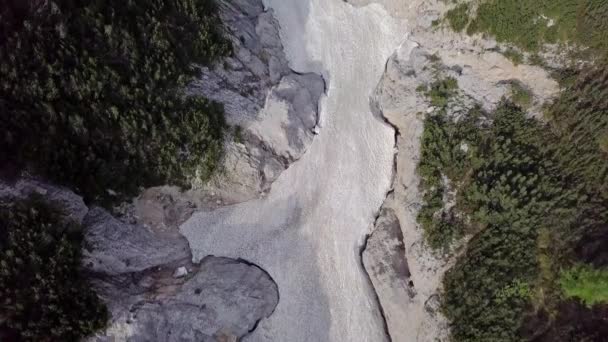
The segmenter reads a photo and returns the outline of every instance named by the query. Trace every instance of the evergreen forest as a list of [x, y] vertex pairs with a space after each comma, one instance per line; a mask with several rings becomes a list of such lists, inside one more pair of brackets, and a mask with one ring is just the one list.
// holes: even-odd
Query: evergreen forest
[[[188, 187], [193, 179], [206, 180], [215, 172], [221, 156], [225, 123], [222, 105], [201, 97], [184, 95], [186, 86], [198, 73], [198, 66], [207, 66], [230, 54], [231, 48], [218, 17], [215, 2], [209, 0], [0, 0], [0, 176], [9, 180], [22, 176], [31, 177], [66, 186], [83, 197], [87, 204], [111, 207], [135, 196], [145, 187], [169, 184]], [[82, 272], [83, 231], [80, 225], [67, 219], [61, 209], [37, 196], [0, 204], [0, 341], [78, 341], [107, 326], [108, 312]]]

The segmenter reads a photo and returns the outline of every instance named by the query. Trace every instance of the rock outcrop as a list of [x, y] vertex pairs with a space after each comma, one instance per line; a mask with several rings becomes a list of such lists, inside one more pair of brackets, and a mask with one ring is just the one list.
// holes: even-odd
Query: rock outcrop
[[[415, 90], [421, 84], [429, 82], [433, 79], [430, 55], [413, 44], [403, 46], [390, 58], [381, 81], [372, 100], [372, 106], [386, 118], [398, 131], [396, 146], [397, 150], [393, 190], [384, 203], [363, 255], [365, 268], [374, 286], [384, 313], [390, 335], [393, 341], [426, 341], [445, 340], [448, 332], [448, 324], [436, 307], [426, 305], [430, 298], [435, 298], [440, 290], [441, 277], [449, 265], [448, 261], [433, 254], [425, 244], [422, 232], [416, 221], [417, 212], [422, 202], [422, 195], [419, 190], [419, 180], [416, 170], [419, 157], [419, 140], [423, 130], [423, 115], [428, 107], [426, 99]], [[400, 257], [406, 263], [408, 272], [403, 271], [404, 267], [393, 260]], [[388, 231], [394, 231], [399, 227], [401, 234], [393, 233], [388, 236]], [[384, 243], [369, 243], [376, 240]], [[402, 246], [403, 250], [395, 246]]]
[[189, 93], [206, 97], [224, 104], [227, 122], [234, 127], [233, 141], [227, 141], [227, 153], [224, 160], [223, 170], [207, 187], [223, 195], [225, 201], [236, 202], [251, 199], [269, 188], [271, 183], [293, 162], [299, 159], [313, 140], [318, 121], [318, 102], [326, 88], [322, 76], [313, 73], [299, 74], [290, 69], [279, 35], [279, 26], [271, 9], [265, 10], [261, 0], [225, 0], [219, 2], [221, 18], [227, 29], [227, 35], [232, 42], [234, 53], [213, 68], [201, 67], [202, 76], [189, 86]]
[[126, 206], [125, 210], [134, 221], [144, 223], [158, 230], [175, 230], [196, 210], [210, 210], [264, 196], [279, 175], [306, 152], [315, 135], [319, 133], [319, 101], [326, 89], [325, 80], [317, 73], [297, 73], [290, 68], [279, 34], [279, 26], [272, 9], [265, 9], [261, 0], [223, 0], [219, 3], [219, 12], [226, 29], [226, 35], [233, 44], [233, 54], [212, 67], [200, 67], [201, 76], [189, 85], [187, 91], [189, 95], [203, 96], [220, 103], [224, 106], [230, 133], [225, 142], [225, 153], [218, 172], [211, 180], [203, 184], [196, 181], [192, 190], [184, 192], [175, 187], [159, 187], [148, 189], [135, 201], [134, 206]]
[[406, 311], [400, 308], [406, 307], [416, 294], [407, 261], [400, 223], [393, 209], [382, 209], [375, 225], [373, 234], [368, 237], [362, 255], [362, 262], [378, 296], [389, 335], [393, 341], [405, 341], [411, 336], [409, 331], [400, 328], [409, 318]]
[[260, 320], [271, 315], [279, 301], [278, 288], [272, 278], [262, 269], [243, 260], [239, 260], [209, 256], [196, 265], [191, 262], [191, 254], [186, 240], [176, 233], [154, 231], [141, 225], [127, 224], [114, 218], [106, 210], [96, 207], [88, 208], [80, 197], [67, 189], [32, 180], [20, 180], [13, 184], [0, 183], [0, 201], [11, 201], [37, 194], [47, 201], [57, 205], [65, 212], [67, 218], [81, 223], [85, 237], [84, 268], [99, 295], [107, 305], [111, 315], [108, 329], [90, 340], [95, 341], [235, 341], [252, 331]]

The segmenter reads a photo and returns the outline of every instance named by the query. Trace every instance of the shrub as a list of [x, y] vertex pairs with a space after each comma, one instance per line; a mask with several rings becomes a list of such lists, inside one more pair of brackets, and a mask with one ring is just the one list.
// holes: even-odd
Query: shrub
[[444, 311], [453, 324], [453, 335], [456, 341], [485, 341], [489, 340], [506, 341], [515, 340], [528, 302], [528, 284], [534, 281], [537, 267], [536, 252], [537, 226], [541, 225], [541, 219], [554, 181], [543, 170], [543, 152], [536, 143], [539, 127], [532, 120], [526, 119], [520, 109], [504, 102], [494, 114], [492, 126], [482, 131], [478, 144], [477, 161], [471, 165], [471, 180], [461, 190], [464, 194], [459, 200], [459, 206], [470, 215], [473, 224], [483, 228], [470, 242], [466, 253], [446, 275], [444, 281], [445, 292]]
[[[112, 201], [136, 194], [140, 188], [168, 183], [187, 186], [191, 177], [198, 175], [205, 180], [214, 169], [221, 154], [224, 123], [222, 106], [197, 97], [185, 97], [179, 92], [198, 71], [191, 63], [208, 64], [229, 52], [229, 45], [221, 36], [220, 23], [215, 14], [215, 7], [211, 0], [139, 0], [79, 1], [67, 0], [35, 1], [7, 0], [0, 10], [0, 163], [28, 169], [51, 180], [72, 186], [89, 201]], [[117, 198], [110, 196], [108, 190], [118, 193]]]
[[65, 219], [59, 210], [37, 198], [33, 197], [26, 200], [21, 200], [0, 207], [0, 310], [2, 318], [0, 322], [0, 333], [25, 341], [76, 341], [104, 327], [108, 318], [106, 309], [81, 273], [81, 254], [82, 236], [78, 225]]
[[531, 91], [519, 82], [513, 82], [511, 85], [511, 101], [523, 109], [528, 109], [532, 105], [533, 99], [533, 95]]
[[512, 61], [512, 63], [516, 66], [520, 64], [524, 61], [524, 57], [522, 53], [517, 50], [513, 48], [508, 48], [501, 53], [507, 58]]
[[595, 269], [586, 265], [578, 265], [562, 272], [560, 278], [560, 284], [564, 293], [567, 298], [578, 298], [584, 302], [589, 307], [601, 303], [608, 303], [608, 270]]
[[468, 24], [470, 19], [469, 14], [470, 7], [468, 3], [458, 4], [455, 8], [449, 10], [446, 14], [446, 17], [451, 28], [455, 31], [460, 32], [464, 30]]
[[458, 90], [458, 84], [456, 79], [452, 77], [448, 77], [438, 80], [437, 80], [430, 84], [427, 91], [425, 95], [430, 99], [431, 105], [440, 108], [438, 109], [443, 109], [447, 106], [448, 102], [451, 98], [457, 94]]
[[442, 112], [426, 117], [424, 129], [421, 140], [421, 157], [418, 167], [418, 172], [421, 176], [424, 193], [424, 203], [418, 214], [417, 220], [423, 227], [427, 243], [435, 250], [446, 250], [452, 242], [464, 234], [464, 225], [458, 214], [452, 209], [443, 211], [445, 204], [443, 200], [445, 190], [444, 177], [452, 182], [451, 186], [458, 186], [466, 171], [471, 167], [472, 159], [479, 138], [477, 123], [482, 113], [481, 108], [473, 108], [464, 119], [454, 122]]

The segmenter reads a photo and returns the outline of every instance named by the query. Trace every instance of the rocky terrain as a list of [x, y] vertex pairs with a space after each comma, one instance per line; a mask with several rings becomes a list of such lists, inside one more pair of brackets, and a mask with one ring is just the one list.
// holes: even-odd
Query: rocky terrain
[[464, 101], [449, 108], [453, 115], [470, 108], [474, 103], [478, 103], [488, 110], [493, 109], [504, 96], [508, 96], [511, 82], [521, 82], [534, 93], [534, 112], [539, 113], [541, 105], [557, 92], [558, 86], [541, 68], [523, 65], [516, 66], [502, 55], [494, 51], [495, 42], [479, 38], [475, 39], [445, 30], [433, 29], [431, 24], [445, 9], [440, 1], [411, 1], [406, 5], [399, 1], [348, 1], [361, 6], [376, 2], [390, 9], [394, 15], [408, 19], [411, 31], [407, 38], [408, 44], [403, 44], [388, 60], [385, 72], [371, 100], [371, 107], [397, 129], [396, 144], [396, 157], [392, 190], [384, 203], [363, 253], [363, 262], [378, 295], [387, 323], [389, 333], [393, 341], [425, 341], [448, 340], [449, 324], [439, 311], [439, 298], [443, 274], [453, 263], [459, 250], [450, 255], [433, 254], [424, 241], [423, 233], [416, 219], [422, 200], [416, 168], [419, 158], [424, 115], [434, 110], [424, 95], [416, 90], [419, 86], [429, 84], [439, 75], [456, 78]]
[[319, 133], [319, 99], [325, 91], [325, 82], [319, 74], [295, 72], [290, 68], [279, 35], [279, 25], [271, 9], [265, 9], [261, 0], [251, 1], [228, 0], [219, 2], [219, 12], [233, 47], [233, 54], [212, 68], [200, 67], [201, 76], [187, 88], [187, 93], [212, 99], [224, 105], [227, 123], [231, 126], [232, 133], [225, 143], [225, 152], [220, 170], [210, 182], [195, 183], [193, 190], [183, 193], [176, 188], [161, 187], [147, 190], [135, 203], [135, 214], [141, 222], [166, 228], [175, 228], [181, 223], [196, 209], [214, 208], [257, 198], [268, 191], [273, 181], [286, 169], [306, 152], [315, 135]]
[[70, 218], [82, 224], [85, 236], [85, 270], [110, 311], [111, 319], [107, 330], [91, 339], [101, 341], [236, 341], [254, 331], [261, 319], [271, 316], [279, 301], [279, 290], [273, 278], [262, 268], [238, 256], [231, 259], [223, 252], [193, 258], [187, 241], [176, 228], [198, 210], [215, 208], [264, 196], [275, 179], [294, 162], [302, 157], [319, 131], [319, 100], [326, 89], [324, 80], [318, 73], [293, 71], [289, 65], [279, 35], [279, 25], [271, 9], [265, 9], [261, 1], [226, 0], [219, 3], [220, 16], [226, 27], [226, 34], [232, 43], [234, 53], [212, 68], [200, 67], [201, 77], [188, 87], [187, 94], [204, 96], [224, 104], [227, 121], [232, 131], [226, 142], [222, 169], [213, 180], [204, 184], [195, 184], [192, 190], [183, 192], [176, 187], [162, 187], [147, 189], [131, 203], [125, 203], [113, 210], [121, 214], [117, 219], [104, 209], [85, 205], [83, 199], [69, 190], [27, 178], [0, 184], [0, 199], [10, 201], [38, 193], [51, 203], [58, 204]]
[[[180, 230], [188, 240], [195, 262], [207, 263], [210, 255], [253, 261], [271, 275], [282, 295], [274, 314], [260, 323], [247, 340], [359, 340], [430, 341], [447, 339], [448, 323], [438, 310], [442, 275], [453, 264], [455, 254], [437, 256], [426, 246], [415, 216], [422, 202], [416, 170], [424, 113], [434, 110], [416, 87], [432, 82], [438, 74], [457, 78], [463, 101], [449, 109], [453, 112], [463, 111], [476, 102], [491, 110], [509, 91], [511, 82], [520, 82], [534, 93], [533, 113], [556, 91], [557, 86], [540, 67], [516, 66], [493, 49], [495, 42], [473, 38], [430, 27], [446, 8], [438, 1], [390, 1], [342, 3], [268, 2], [265, 10], [260, 2], [222, 2], [222, 15], [232, 31], [235, 55], [213, 70], [203, 69], [203, 77], [189, 89], [225, 103], [229, 122], [239, 128], [233, 143], [229, 141], [224, 174], [196, 190], [185, 194], [166, 188], [148, 190], [136, 202], [137, 219], [165, 233], [175, 234], [174, 228], [184, 222]], [[200, 201], [200, 189], [204, 189], [208, 202]]]
[[233, 56], [227, 58], [213, 69], [202, 68], [202, 76], [190, 86], [189, 93], [201, 95], [224, 104], [227, 122], [234, 127], [234, 141], [228, 143], [228, 152], [223, 165], [224, 171], [209, 186], [230, 195], [232, 201], [250, 199], [267, 190], [280, 173], [305, 153], [318, 129], [318, 102], [325, 89], [324, 80], [316, 73], [296, 73], [290, 68], [279, 35], [279, 25], [271, 9], [264, 9], [262, 1], [234, 1], [220, 1], [220, 15], [233, 46]]
[[106, 210], [96, 207], [88, 208], [80, 197], [69, 190], [34, 181], [22, 181], [12, 184], [0, 183], [0, 201], [11, 201], [37, 193], [50, 202], [61, 205], [68, 217], [82, 223], [85, 236], [85, 270], [102, 299], [106, 302], [112, 316], [108, 330], [94, 337], [90, 341], [148, 341], [153, 340], [174, 341], [234, 341], [253, 331], [260, 320], [271, 315], [279, 300], [278, 288], [273, 280], [265, 271], [247, 261], [210, 256], [197, 264], [191, 263], [191, 255], [186, 240], [177, 234], [160, 233], [138, 224], [126, 224], [114, 218]]
[[340, 1], [270, 1], [266, 4], [274, 11], [281, 28], [281, 36], [291, 68], [302, 73], [313, 72], [322, 74], [327, 83], [327, 91], [321, 102], [320, 131], [305, 154], [280, 175], [266, 197], [207, 212], [196, 213], [181, 226], [181, 231], [188, 239], [196, 262], [210, 254], [250, 260], [266, 270], [278, 284], [281, 299], [273, 315], [261, 321], [257, 329], [247, 337], [247, 341], [356, 341], [360, 340], [379, 341], [388, 340], [374, 291], [361, 266], [359, 250], [390, 185], [393, 156], [394, 131], [382, 118], [371, 112], [369, 99], [382, 74], [386, 60], [403, 40], [407, 26], [401, 21], [391, 17], [379, 4], [360, 9]]
[[533, 93], [532, 113], [541, 114], [541, 106], [556, 93], [558, 86], [540, 67], [514, 64], [495, 50], [496, 42], [431, 27], [447, 8], [438, 0], [221, 0], [220, 13], [235, 52], [213, 68], [201, 68], [201, 77], [187, 88], [187, 93], [201, 95], [223, 103], [231, 130], [221, 171], [209, 182], [185, 192], [173, 187], [151, 188], [122, 208], [124, 216], [115, 218], [102, 208], [88, 206], [71, 191], [30, 180], [0, 184], [0, 199], [19, 198], [35, 192], [63, 206], [71, 217], [84, 225], [86, 241], [85, 268], [112, 315], [108, 330], [90, 339], [96, 341], [382, 341], [448, 341], [449, 325], [439, 310], [442, 274], [452, 265], [462, 246], [456, 246], [447, 254], [432, 253], [415, 218], [423, 200], [417, 173], [424, 114], [434, 111], [425, 96], [416, 90], [441, 75], [457, 79], [462, 101], [448, 108], [454, 116], [476, 103], [491, 111], [517, 81]]

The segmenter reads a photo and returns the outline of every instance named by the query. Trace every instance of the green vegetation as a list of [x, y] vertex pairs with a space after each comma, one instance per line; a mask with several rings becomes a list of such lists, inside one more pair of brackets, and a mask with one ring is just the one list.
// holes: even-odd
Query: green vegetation
[[[71, 186], [89, 201], [115, 201], [137, 193], [140, 188], [167, 183], [187, 186], [191, 177], [207, 178], [215, 168], [222, 151], [221, 144], [225, 125], [222, 106], [197, 97], [183, 97], [181, 90], [198, 71], [191, 63], [209, 64], [230, 51], [229, 45], [221, 36], [221, 24], [214, 14], [215, 6], [211, 0], [137, 0], [75, 1], [71, 0], [35, 1], [7, 0], [0, 10], [0, 164], [18, 169], [26, 169], [57, 182]], [[118, 193], [117, 197], [110, 196], [108, 189]]]
[[463, 236], [464, 225], [461, 221], [462, 219], [453, 209], [443, 210], [445, 205], [444, 200], [449, 184], [445, 184], [445, 179], [455, 181], [459, 175], [469, 166], [471, 153], [468, 149], [468, 142], [477, 139], [476, 128], [473, 122], [478, 118], [473, 116], [454, 124], [446, 115], [446, 109], [450, 100], [456, 97], [458, 90], [457, 80], [449, 76], [438, 80], [427, 86], [419, 86], [416, 90], [427, 96], [432, 105], [436, 107], [436, 111], [426, 121], [422, 138], [421, 161], [418, 166], [418, 171], [422, 178], [422, 185], [425, 203], [419, 212], [418, 219], [424, 230], [427, 243], [434, 249], [445, 252], [453, 241]]
[[476, 159], [470, 171], [472, 175], [470, 181], [461, 188], [460, 209], [470, 217], [473, 230], [479, 231], [470, 242], [466, 254], [444, 278], [445, 294], [444, 311], [454, 324], [452, 334], [457, 341], [517, 340], [517, 333], [530, 299], [528, 287], [533, 286], [538, 269], [536, 247], [539, 227], [552, 221], [547, 211], [561, 207], [560, 202], [562, 197], [567, 197], [568, 193], [562, 190], [562, 184], [548, 170], [550, 162], [542, 148], [542, 133], [538, 123], [526, 117], [519, 108], [505, 102], [493, 115], [493, 125], [483, 131], [479, 140]]
[[106, 308], [91, 289], [91, 285], [81, 275], [81, 251], [82, 239], [80, 228], [76, 223], [69, 221], [56, 209], [34, 197], [29, 199], [17, 201], [9, 205], [0, 205], [0, 317], [0, 335], [9, 336], [9, 340], [24, 341], [76, 341], [104, 327], [108, 318]]
[[431, 105], [438, 108], [444, 109], [448, 104], [449, 100], [457, 94], [458, 90], [458, 85], [457, 80], [451, 77], [447, 77], [442, 79], [435, 81], [428, 86], [424, 86], [422, 85], [417, 88], [417, 91], [424, 93], [430, 100]]
[[243, 143], [244, 140], [243, 135], [243, 129], [240, 125], [236, 125], [235, 127], [234, 125], [234, 141], [238, 143]]
[[[481, 0], [458, 5], [445, 15], [453, 30], [489, 34], [508, 47], [501, 52], [516, 64], [526, 61], [544, 67], [548, 67], [540, 54], [545, 43], [565, 44], [575, 49], [564, 50], [578, 63], [553, 72], [562, 89], [554, 103], [545, 107], [546, 124], [527, 118], [525, 111], [532, 105], [533, 95], [518, 82], [512, 83], [509, 102], [503, 102], [494, 113], [471, 114], [463, 119], [427, 117], [422, 141], [422, 156], [419, 167], [425, 189], [425, 202], [418, 217], [430, 246], [436, 249], [444, 249], [458, 237], [468, 233], [471, 237], [466, 251], [444, 278], [443, 311], [452, 322], [452, 333], [454, 341], [519, 341], [532, 339], [542, 341], [570, 341], [605, 336], [600, 327], [608, 316], [607, 230], [608, 214], [608, 68], [603, 58], [608, 51], [608, 2], [601, 0]], [[445, 210], [446, 183], [457, 194], [455, 206]], [[476, 131], [477, 136], [465, 139], [461, 130]], [[465, 140], [468, 153], [454, 157]], [[575, 264], [595, 266], [576, 266], [561, 272], [562, 266]], [[457, 126], [468, 119], [470, 126]], [[476, 9], [474, 16], [466, 6]], [[578, 317], [576, 313], [585, 313], [586, 317]]]
[[[608, 72], [605, 68], [592, 67], [579, 73], [555, 103], [547, 109], [549, 125], [527, 118], [522, 106], [529, 104], [530, 95], [514, 83], [513, 98], [520, 106], [504, 101], [494, 113], [485, 113], [477, 108], [455, 121], [440, 111], [426, 119], [421, 144], [421, 159], [418, 167], [425, 193], [425, 202], [418, 216], [430, 247], [443, 251], [457, 238], [465, 234], [473, 235], [466, 252], [444, 278], [445, 293], [443, 307], [445, 314], [453, 322], [452, 333], [455, 341], [513, 341], [525, 339], [521, 332], [523, 320], [533, 311], [546, 311], [550, 320], [558, 306], [566, 278], [570, 281], [565, 294], [569, 297], [577, 295], [587, 302], [599, 303], [603, 286], [599, 274], [566, 273], [560, 276], [559, 266], [577, 258], [575, 247], [581, 244], [581, 237], [605, 231], [608, 220], [608, 156], [606, 152], [608, 131]], [[446, 183], [458, 193], [455, 206], [445, 210]], [[589, 297], [592, 287], [597, 297]]]
[[544, 43], [573, 43], [588, 47], [596, 51], [608, 51], [608, 37], [605, 33], [608, 29], [608, 2], [601, 0], [481, 0], [477, 9], [476, 16], [469, 21], [469, 13], [463, 12], [452, 12], [451, 16], [458, 16], [458, 18], [448, 19], [452, 22], [458, 22], [457, 31], [462, 31], [463, 22], [468, 22], [467, 33], [472, 34], [478, 32], [486, 33], [495, 37], [500, 42], [512, 43], [521, 48], [532, 52], [538, 50]]
[[[4, 0], [0, 9], [0, 171], [21, 171], [69, 186], [87, 200], [109, 206], [139, 192], [142, 187], [166, 184], [188, 186], [193, 178], [206, 179], [214, 171], [221, 156], [225, 125], [222, 105], [195, 96], [186, 96], [184, 89], [199, 72], [197, 65], [210, 65], [232, 50], [223, 35], [213, 0], [118, 0], [96, 1], [56, 0], [45, 1], [23, 0]], [[81, 250], [83, 242], [79, 225], [68, 221], [57, 209], [35, 198], [0, 206], [0, 338], [19, 341], [76, 341], [104, 327], [108, 318], [106, 309], [81, 272]]]
[[421, 176], [424, 193], [424, 204], [418, 214], [418, 220], [424, 229], [426, 241], [433, 249], [446, 251], [450, 244], [455, 240], [463, 236], [465, 227], [460, 217], [453, 208], [443, 211], [445, 204], [443, 199], [446, 191], [445, 179], [452, 182], [451, 186], [456, 186], [463, 181], [466, 171], [471, 165], [476, 142], [479, 138], [477, 126], [478, 118], [483, 111], [477, 107], [470, 115], [456, 123], [447, 118], [444, 112], [440, 112], [427, 118], [425, 125], [421, 143], [421, 159], [417, 169]]
[[579, 265], [561, 273], [560, 282], [561, 287], [566, 297], [571, 298], [580, 298], [586, 305], [590, 307], [598, 303], [608, 303], [608, 270], [604, 270], [594, 269], [589, 266]]
[[[561, 156], [559, 160], [562, 168], [569, 171], [569, 176], [582, 183], [589, 189], [597, 189], [600, 196], [598, 200], [606, 201], [608, 197], [608, 155], [602, 148], [602, 144], [608, 132], [608, 67], [597, 66], [588, 68], [577, 73], [576, 78], [562, 92], [557, 100], [547, 112], [547, 117], [553, 130], [560, 132], [561, 143], [558, 152]], [[608, 218], [608, 216], [598, 217], [599, 220]], [[597, 213], [590, 217], [596, 217]]]
[[511, 85], [511, 101], [524, 109], [529, 109], [532, 104], [533, 99], [533, 95], [530, 90], [518, 82], [513, 82]]
[[503, 51], [502, 54], [506, 57], [513, 62], [514, 65], [518, 65], [523, 63], [524, 59], [524, 57], [522, 53], [515, 49], [510, 47]]
[[470, 20], [469, 15], [470, 7], [468, 3], [463, 3], [458, 5], [454, 8], [449, 10], [446, 14], [446, 18], [450, 26], [453, 30], [458, 32], [463, 31], [466, 27]]

